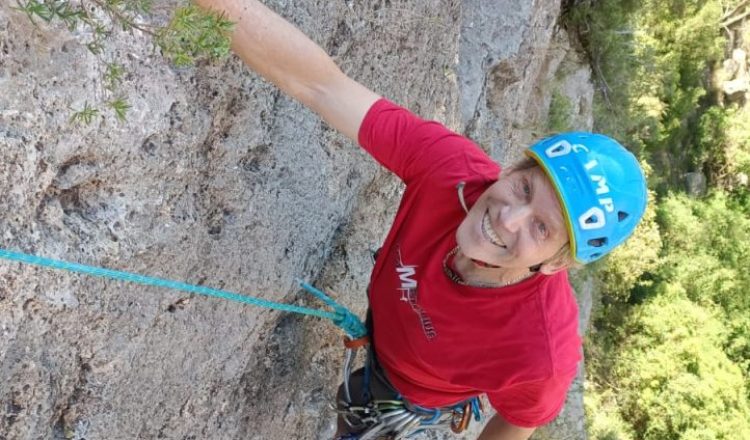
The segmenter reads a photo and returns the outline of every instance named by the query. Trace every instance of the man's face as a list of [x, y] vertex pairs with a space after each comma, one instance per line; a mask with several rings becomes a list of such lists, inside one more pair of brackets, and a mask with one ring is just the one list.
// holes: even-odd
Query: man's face
[[458, 244], [465, 256], [491, 264], [507, 268], [528, 268], [543, 262], [554, 255], [569, 240], [560, 204], [553, 186], [541, 168], [534, 167], [529, 169], [502, 173], [500, 179], [486, 190], [472, 207], [467, 216], [458, 228], [456, 236]]

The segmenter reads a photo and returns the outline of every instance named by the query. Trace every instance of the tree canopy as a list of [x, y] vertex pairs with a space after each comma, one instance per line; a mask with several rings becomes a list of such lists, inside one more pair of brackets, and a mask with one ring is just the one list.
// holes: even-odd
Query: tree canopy
[[[567, 25], [577, 33], [592, 64], [600, 93], [596, 97], [596, 129], [612, 134], [638, 154], [647, 169], [652, 196], [648, 212], [632, 239], [593, 270], [600, 283], [601, 298], [586, 345], [587, 370], [586, 401], [589, 435], [598, 440], [659, 439], [750, 439], [750, 273], [750, 191], [746, 182], [750, 166], [750, 107], [745, 106], [746, 99], [726, 96], [721, 83], [733, 75], [745, 82], [748, 66], [742, 57], [732, 57], [736, 49], [750, 49], [750, 26], [746, 29], [743, 21], [750, 15], [749, 0], [594, 0], [581, 2], [567, 13]], [[684, 177], [689, 174], [706, 176], [706, 190], [688, 193]]]

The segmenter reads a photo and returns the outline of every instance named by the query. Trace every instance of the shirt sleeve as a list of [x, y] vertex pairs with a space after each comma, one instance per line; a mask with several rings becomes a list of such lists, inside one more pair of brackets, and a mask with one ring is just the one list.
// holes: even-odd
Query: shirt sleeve
[[382, 165], [400, 177], [407, 185], [414, 179], [444, 165], [452, 160], [466, 160], [464, 156], [484, 155], [480, 148], [468, 139], [453, 132], [438, 122], [423, 120], [409, 111], [385, 99], [380, 99], [370, 108], [361, 125], [358, 136], [360, 145]]
[[494, 393], [488, 393], [488, 397], [494, 409], [508, 422], [519, 427], [532, 428], [546, 424], [554, 420], [563, 408], [569, 387], [574, 377], [554, 377], [550, 379], [515, 385], [506, 390]]

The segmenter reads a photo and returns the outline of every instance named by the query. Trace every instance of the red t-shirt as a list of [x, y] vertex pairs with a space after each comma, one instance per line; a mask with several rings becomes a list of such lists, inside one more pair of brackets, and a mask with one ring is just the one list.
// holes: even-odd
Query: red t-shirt
[[443, 407], [485, 392], [496, 411], [507, 421], [521, 427], [535, 427], [551, 421], [561, 409], [581, 356], [581, 340], [578, 334], [578, 309], [565, 271], [549, 276], [537, 274], [515, 285], [496, 289], [478, 288], [455, 284], [444, 274], [443, 261], [448, 252], [456, 246], [456, 229], [465, 216], [458, 197], [457, 184], [465, 181], [464, 196], [470, 207], [486, 188], [498, 179], [500, 168], [473, 142], [452, 132], [439, 123], [421, 120], [406, 110], [381, 98], [368, 112], [359, 131], [359, 142], [372, 156], [404, 181], [406, 188], [396, 217], [373, 270], [369, 294], [377, 356], [393, 385], [410, 402], [427, 407]]

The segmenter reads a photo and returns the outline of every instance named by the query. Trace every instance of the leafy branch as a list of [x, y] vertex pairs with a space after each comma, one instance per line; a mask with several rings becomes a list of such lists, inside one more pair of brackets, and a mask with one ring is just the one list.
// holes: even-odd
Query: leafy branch
[[92, 122], [93, 118], [99, 114], [99, 110], [90, 106], [88, 102], [85, 102], [84, 107], [80, 110], [74, 112], [70, 118], [70, 122], [82, 122], [88, 125]]
[[[233, 24], [222, 16], [204, 11], [189, 0], [183, 6], [176, 8], [170, 21], [166, 26], [155, 24], [156, 20], [152, 15], [153, 0], [16, 0], [18, 10], [24, 12], [32, 23], [38, 26], [37, 19], [50, 24], [63, 23], [71, 32], [81, 28], [89, 39], [83, 43], [104, 67], [102, 77], [102, 86], [108, 99], [105, 104], [119, 121], [123, 121], [130, 106], [126, 97], [121, 95], [117, 90], [126, 74], [125, 67], [108, 56], [106, 50], [109, 39], [117, 29], [127, 32], [139, 31], [151, 37], [154, 45], [168, 60], [181, 67], [192, 65], [199, 59], [216, 59], [228, 55], [230, 46], [230, 34]], [[101, 112], [86, 102], [83, 108], [75, 112], [69, 120], [89, 124]]]
[[126, 113], [131, 107], [128, 103], [126, 99], [122, 97], [118, 97], [108, 102], [107, 104], [114, 112], [118, 120], [123, 121], [126, 119]]
[[193, 64], [197, 58], [205, 57], [214, 58], [221, 58], [229, 54], [230, 42], [228, 36], [233, 27], [233, 23], [227, 20], [223, 16], [212, 14], [207, 14], [197, 7], [192, 5], [176, 10], [172, 19], [168, 26], [160, 30], [157, 36], [157, 43], [164, 53], [178, 66], [184, 66]]

